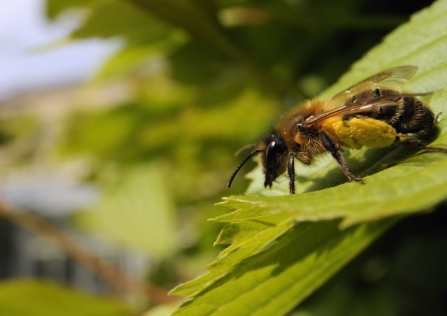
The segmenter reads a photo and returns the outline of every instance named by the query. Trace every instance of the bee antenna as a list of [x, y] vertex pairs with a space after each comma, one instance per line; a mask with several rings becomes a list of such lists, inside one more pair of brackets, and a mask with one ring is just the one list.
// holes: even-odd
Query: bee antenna
[[259, 149], [258, 149], [252, 152], [242, 160], [242, 161], [234, 171], [230, 177], [227, 185], [228, 187], [229, 189], [231, 185], [233, 180], [243, 165], [252, 157], [262, 151]]
[[239, 155], [239, 154], [247, 149], [255, 147], [257, 144], [255, 143], [253, 144], [248, 144], [240, 148], [234, 155], [235, 157]]

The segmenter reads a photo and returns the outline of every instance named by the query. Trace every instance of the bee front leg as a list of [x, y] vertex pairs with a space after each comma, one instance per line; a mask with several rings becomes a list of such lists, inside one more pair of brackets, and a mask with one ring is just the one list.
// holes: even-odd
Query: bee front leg
[[350, 181], [357, 182], [363, 184], [364, 180], [355, 177], [350, 171], [345, 161], [341, 150], [337, 144], [324, 132], [320, 132], [320, 138], [323, 146], [327, 151], [331, 153], [332, 157], [336, 160], [344, 174], [348, 177]]
[[292, 153], [289, 153], [288, 161], [288, 165], [287, 169], [289, 180], [289, 193], [291, 194], [295, 194], [295, 169], [294, 167], [295, 153], [291, 152]]

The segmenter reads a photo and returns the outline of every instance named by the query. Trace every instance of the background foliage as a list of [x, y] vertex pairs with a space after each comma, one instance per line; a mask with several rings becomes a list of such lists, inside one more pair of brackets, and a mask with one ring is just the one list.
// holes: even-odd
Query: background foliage
[[[114, 82], [124, 83], [132, 88], [132, 98], [101, 109], [76, 110], [64, 119], [58, 141], [50, 146], [49, 157], [81, 157], [91, 166], [85, 180], [99, 184], [104, 192], [102, 201], [79, 216], [76, 222], [83, 229], [102, 233], [111, 240], [143, 251], [153, 258], [158, 268], [148, 272], [148, 281], [166, 288], [171, 288], [202, 273], [205, 265], [213, 260], [222, 246], [211, 247], [225, 222], [216, 244], [232, 244], [221, 252], [208, 273], [175, 289], [174, 293], [195, 297], [178, 310], [176, 314], [197, 315], [215, 313], [278, 315], [292, 311], [295, 315], [424, 314], [443, 314], [442, 300], [447, 294], [445, 279], [445, 215], [439, 210], [422, 218], [408, 218], [396, 224], [402, 215], [432, 209], [445, 198], [445, 158], [440, 154], [416, 155], [412, 152], [397, 148], [352, 152], [347, 159], [355, 174], [367, 177], [368, 185], [345, 184], [325, 190], [346, 181], [330, 161], [323, 159], [316, 168], [298, 170], [299, 196], [264, 197], [264, 195], [283, 195], [288, 182], [279, 180], [272, 190], [263, 190], [259, 167], [251, 173], [250, 196], [231, 196], [222, 204], [238, 211], [224, 215], [229, 209], [213, 206], [222, 196], [243, 192], [248, 182], [239, 177], [230, 191], [224, 185], [238, 161], [232, 154], [246, 144], [256, 142], [282, 113], [306, 98], [319, 94], [392, 30], [409, 20], [410, 14], [430, 5], [431, 1], [399, 2], [361, 0], [328, 1], [170, 0], [159, 1], [141, 0], [70, 1], [47, 0], [47, 17], [53, 19], [72, 10], [81, 11], [84, 19], [69, 38], [74, 41], [96, 38], [122, 38], [122, 49], [103, 65], [88, 85], [97, 87]], [[446, 87], [446, 1], [439, 1], [397, 30], [353, 67], [351, 72], [322, 95], [328, 96], [365, 77], [390, 66], [412, 64], [420, 67], [419, 75], [406, 86], [412, 91], [434, 91]], [[34, 133], [37, 129], [19, 130], [2, 126], [5, 145]], [[442, 91], [432, 97], [431, 104], [436, 112], [443, 111], [446, 97]], [[165, 305], [151, 311], [146, 315], [165, 314], [177, 306]], [[440, 122], [441, 134], [436, 145], [446, 144], [445, 123]], [[20, 157], [21, 163], [30, 163], [30, 155]], [[378, 237], [376, 242], [360, 255], [355, 257]], [[124, 315], [127, 307], [116, 307]], [[31, 144], [31, 153], [40, 151]]]

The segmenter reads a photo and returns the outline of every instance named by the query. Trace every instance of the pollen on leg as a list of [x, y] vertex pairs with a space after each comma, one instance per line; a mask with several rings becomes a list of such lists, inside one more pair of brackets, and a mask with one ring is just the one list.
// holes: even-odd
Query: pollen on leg
[[337, 134], [342, 142], [352, 148], [359, 149], [364, 146], [377, 148], [390, 146], [395, 142], [397, 134], [396, 130], [391, 126], [385, 122], [367, 117], [362, 117], [358, 118], [354, 118], [337, 122], [333, 125], [333, 129]]

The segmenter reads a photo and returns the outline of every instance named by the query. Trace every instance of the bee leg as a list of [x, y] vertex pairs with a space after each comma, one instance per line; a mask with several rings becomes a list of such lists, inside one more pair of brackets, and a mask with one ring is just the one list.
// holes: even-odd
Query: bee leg
[[443, 114], [443, 112], [439, 112], [436, 116], [434, 120], [434, 124], [438, 124], [440, 121], [439, 117]]
[[399, 143], [411, 148], [429, 151], [434, 152], [442, 152], [447, 153], [447, 148], [431, 147], [421, 140], [417, 138], [398, 136], [397, 140]]
[[295, 155], [293, 152], [289, 154], [288, 161], [288, 165], [287, 169], [289, 180], [289, 190], [290, 194], [295, 194], [295, 170], [294, 165]]
[[332, 157], [336, 160], [344, 174], [348, 177], [350, 181], [357, 182], [363, 184], [364, 180], [355, 177], [350, 171], [345, 161], [341, 150], [333, 140], [324, 132], [320, 132], [320, 138], [324, 148], [331, 153]]

